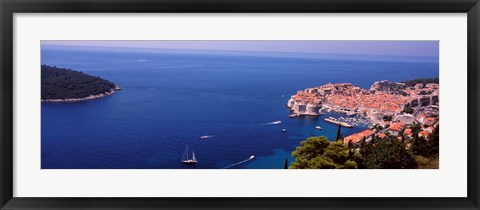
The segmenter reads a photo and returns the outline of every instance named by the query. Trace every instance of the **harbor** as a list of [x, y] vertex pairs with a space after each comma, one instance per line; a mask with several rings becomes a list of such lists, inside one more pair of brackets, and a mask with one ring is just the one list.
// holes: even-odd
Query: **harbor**
[[342, 122], [332, 117], [328, 117], [330, 118], [325, 118], [325, 121], [338, 125], [340, 125], [347, 128], [353, 128], [354, 126], [345, 122]]

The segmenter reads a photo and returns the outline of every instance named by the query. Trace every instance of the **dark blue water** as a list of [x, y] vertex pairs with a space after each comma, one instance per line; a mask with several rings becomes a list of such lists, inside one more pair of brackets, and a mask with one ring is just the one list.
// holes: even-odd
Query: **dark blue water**
[[[238, 54], [225, 56], [221, 53], [169, 53], [163, 50], [157, 53], [115, 50], [75, 51], [43, 48], [42, 53], [42, 64], [70, 68], [107, 79], [121, 86], [124, 90], [99, 100], [75, 103], [42, 103], [41, 124], [42, 169], [113, 169], [222, 168], [237, 163], [255, 155], [255, 159], [231, 168], [283, 168], [285, 159], [292, 161], [291, 153], [300, 142], [310, 136], [324, 135], [331, 139], [335, 137], [337, 127], [322, 120], [329, 115], [317, 117], [288, 118], [289, 112], [285, 106], [288, 98], [298, 90], [327, 83], [348, 82], [367, 89], [374, 81], [385, 80], [398, 81], [417, 78], [438, 76], [438, 63], [369, 61], [330, 60], [294, 57], [251, 56]], [[194, 150], [199, 162], [195, 165], [183, 165], [180, 160], [187, 145]], [[364, 127], [342, 128], [343, 136], [362, 131]], [[282, 120], [281, 125], [268, 125], [268, 122]], [[213, 135], [208, 140], [200, 140], [201, 135]], [[318, 125], [324, 128], [320, 131], [314, 128]], [[280, 132], [284, 128], [289, 130], [284, 133]]]

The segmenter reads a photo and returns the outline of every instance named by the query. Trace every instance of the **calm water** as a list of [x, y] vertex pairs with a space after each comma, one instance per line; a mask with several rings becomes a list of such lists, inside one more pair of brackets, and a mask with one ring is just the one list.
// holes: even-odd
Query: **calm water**
[[[285, 159], [293, 160], [290, 154], [301, 141], [310, 136], [326, 135], [330, 140], [335, 137], [337, 127], [322, 120], [329, 115], [318, 117], [288, 118], [289, 112], [285, 106], [288, 98], [298, 90], [331, 82], [349, 82], [366, 89], [375, 81], [386, 79], [396, 81], [418, 78], [438, 76], [438, 63], [418, 62], [403, 62], [316, 59], [311, 57], [278, 57], [258, 55], [252, 56], [239, 54], [225, 55], [221, 53], [189, 52], [184, 53], [160, 51], [156, 53], [115, 50], [102, 51], [66, 50], [43, 48], [42, 53], [42, 64], [70, 68], [107, 79], [121, 86], [123, 90], [106, 98], [87, 102], [58, 104], [42, 103], [42, 169], [72, 168], [89, 169], [115, 169], [136, 168], [149, 169], [172, 168], [223, 168], [244, 160], [254, 155], [258, 158], [230, 168], [283, 168]], [[194, 166], [181, 164], [180, 160], [187, 145], [194, 150], [199, 163]], [[362, 127], [341, 129], [344, 136], [361, 131]], [[214, 136], [206, 140], [199, 139], [203, 135]], [[278, 120], [283, 122], [279, 125], [267, 124]], [[314, 128], [318, 125], [324, 128], [320, 131]], [[284, 133], [280, 132], [284, 128], [289, 130]]]

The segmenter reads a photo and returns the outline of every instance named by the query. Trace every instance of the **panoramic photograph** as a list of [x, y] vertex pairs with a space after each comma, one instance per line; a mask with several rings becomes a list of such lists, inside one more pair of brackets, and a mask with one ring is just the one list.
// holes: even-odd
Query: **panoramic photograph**
[[439, 169], [439, 41], [365, 41], [289, 40], [275, 41], [263, 40], [173, 41], [43, 40], [41, 47], [41, 169], [329, 169]]

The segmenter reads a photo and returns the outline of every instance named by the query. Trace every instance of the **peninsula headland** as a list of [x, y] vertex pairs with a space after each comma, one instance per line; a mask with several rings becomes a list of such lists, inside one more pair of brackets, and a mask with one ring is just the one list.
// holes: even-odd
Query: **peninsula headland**
[[74, 102], [90, 100], [101, 98], [113, 94], [121, 89], [119, 86], [107, 80], [94, 76], [88, 75], [82, 72], [64, 68], [60, 68], [55, 66], [41, 65], [41, 102]]

